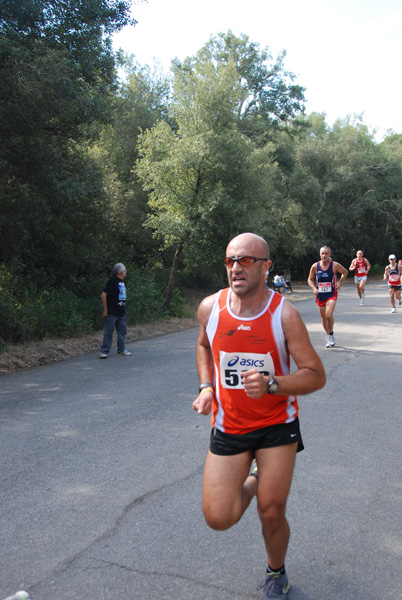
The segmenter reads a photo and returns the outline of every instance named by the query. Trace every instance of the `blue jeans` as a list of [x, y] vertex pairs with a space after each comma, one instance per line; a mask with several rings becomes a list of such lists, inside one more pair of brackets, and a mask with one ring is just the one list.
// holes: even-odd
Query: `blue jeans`
[[127, 332], [127, 325], [126, 316], [120, 317], [113, 315], [109, 315], [104, 318], [104, 332], [103, 343], [100, 351], [104, 353], [108, 353], [112, 345], [112, 341], [114, 330], [116, 328], [117, 336], [117, 344], [118, 352], [122, 352], [125, 348], [125, 340]]

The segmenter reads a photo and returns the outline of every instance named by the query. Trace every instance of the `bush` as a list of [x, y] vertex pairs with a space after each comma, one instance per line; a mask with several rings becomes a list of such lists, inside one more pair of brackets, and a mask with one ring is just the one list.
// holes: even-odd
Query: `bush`
[[164, 312], [163, 307], [165, 296], [165, 283], [161, 282], [158, 272], [154, 272], [137, 269], [133, 267], [127, 268], [129, 274], [126, 282], [127, 292], [127, 301], [126, 305], [127, 319], [129, 324], [138, 324], [151, 321], [160, 318], [166, 318], [170, 316], [174, 316], [181, 317], [185, 315], [185, 302], [180, 292], [177, 288], [174, 291], [173, 298], [168, 310]]
[[87, 333], [93, 331], [97, 316], [101, 311], [95, 303], [77, 298], [71, 291], [50, 289], [33, 295], [23, 294], [22, 298], [16, 298], [8, 294], [1, 294], [0, 303], [0, 325], [3, 341], [16, 343], [40, 340], [46, 337], [67, 337], [80, 333]]
[[[10, 274], [3, 266], [0, 270], [0, 350], [6, 348], [7, 343], [17, 343], [40, 340], [49, 337], [63, 338], [98, 330], [103, 327], [102, 306], [99, 295], [103, 289], [100, 285], [99, 293], [95, 293], [93, 287], [89, 286], [88, 291], [93, 295], [81, 298], [72, 291], [58, 288], [38, 290], [34, 284], [27, 282], [17, 273]], [[127, 282], [127, 302], [126, 307], [128, 323], [133, 325], [171, 316], [187, 316], [184, 300], [179, 290], [175, 288], [172, 302], [167, 312], [163, 311], [163, 307], [165, 290], [155, 273], [130, 267], [128, 271], [129, 275]]]

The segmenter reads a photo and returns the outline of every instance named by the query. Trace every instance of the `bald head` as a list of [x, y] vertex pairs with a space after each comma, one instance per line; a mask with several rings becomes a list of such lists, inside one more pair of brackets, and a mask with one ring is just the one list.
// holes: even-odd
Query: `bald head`
[[270, 255], [270, 251], [269, 246], [265, 239], [253, 233], [241, 233], [230, 241], [227, 248], [227, 256], [235, 256], [250, 255], [263, 258], [264, 257], [269, 259]]

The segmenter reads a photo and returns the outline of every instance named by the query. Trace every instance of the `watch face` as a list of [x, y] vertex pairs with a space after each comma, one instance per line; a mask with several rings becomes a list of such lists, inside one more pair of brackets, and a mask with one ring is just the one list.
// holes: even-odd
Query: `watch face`
[[279, 387], [277, 381], [273, 381], [269, 386], [269, 392], [272, 394], [277, 392]]

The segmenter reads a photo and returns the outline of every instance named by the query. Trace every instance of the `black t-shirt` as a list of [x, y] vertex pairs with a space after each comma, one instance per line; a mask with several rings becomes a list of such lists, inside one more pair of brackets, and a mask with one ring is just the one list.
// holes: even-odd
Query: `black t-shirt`
[[108, 280], [103, 291], [107, 294], [107, 304], [108, 314], [120, 317], [123, 317], [126, 313], [125, 309], [126, 295], [126, 287], [123, 280], [118, 277], [114, 275]]

